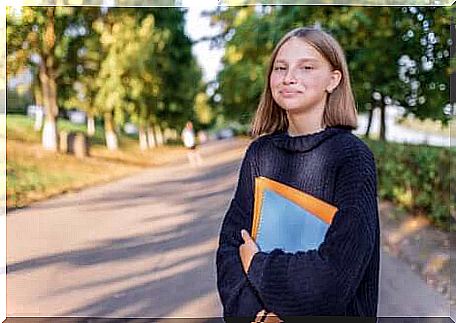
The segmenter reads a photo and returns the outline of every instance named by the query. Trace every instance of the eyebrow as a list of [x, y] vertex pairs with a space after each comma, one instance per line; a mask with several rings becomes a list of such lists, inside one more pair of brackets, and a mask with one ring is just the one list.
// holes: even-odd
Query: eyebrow
[[[298, 63], [310, 61], [311, 62], [317, 62], [320, 60], [313, 58], [300, 58], [302, 59], [298, 59]], [[276, 59], [275, 63], [286, 63], [288, 62], [282, 59]]]

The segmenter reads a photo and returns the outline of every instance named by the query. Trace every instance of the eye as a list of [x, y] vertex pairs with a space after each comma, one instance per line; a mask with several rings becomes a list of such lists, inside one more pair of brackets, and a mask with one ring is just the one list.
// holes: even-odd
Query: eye
[[315, 69], [313, 68], [315, 67], [311, 66], [305, 65], [307, 66], [301, 66], [301, 69], [310, 70]]
[[273, 70], [274, 69], [276, 71], [281, 71], [286, 70], [286, 67], [282, 66], [274, 66]]

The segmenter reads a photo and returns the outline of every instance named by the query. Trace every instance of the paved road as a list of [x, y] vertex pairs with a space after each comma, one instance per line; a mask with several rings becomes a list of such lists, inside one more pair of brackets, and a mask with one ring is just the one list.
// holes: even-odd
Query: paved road
[[[221, 308], [216, 291], [215, 278], [215, 253], [220, 225], [233, 190], [243, 146], [239, 141], [231, 140], [222, 143], [209, 145], [204, 149], [205, 167], [192, 168], [185, 164], [148, 170], [140, 174], [106, 185], [87, 189], [77, 193], [68, 194], [7, 214], [7, 316], [188, 317], [213, 317], [221, 315]], [[432, 316], [448, 316], [449, 307], [441, 296], [428, 288], [407, 266], [395, 259], [382, 253], [380, 316]]]

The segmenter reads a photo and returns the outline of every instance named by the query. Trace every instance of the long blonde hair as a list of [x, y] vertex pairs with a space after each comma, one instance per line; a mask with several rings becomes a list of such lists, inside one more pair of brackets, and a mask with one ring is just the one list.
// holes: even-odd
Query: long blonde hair
[[357, 113], [354, 96], [351, 87], [348, 69], [344, 53], [338, 42], [329, 34], [319, 28], [313, 27], [301, 27], [292, 30], [285, 35], [278, 43], [272, 52], [267, 71], [267, 75], [263, 92], [254, 118], [252, 122], [252, 135], [256, 137], [263, 134], [268, 134], [277, 131], [286, 131], [288, 128], [288, 120], [286, 111], [279, 106], [273, 99], [270, 87], [270, 77], [277, 54], [283, 44], [291, 38], [294, 37], [302, 39], [315, 48], [330, 64], [333, 70], [339, 70], [342, 75], [339, 85], [329, 94], [328, 94], [323, 116], [323, 126], [327, 127], [339, 125], [348, 127], [355, 130], [357, 126]]

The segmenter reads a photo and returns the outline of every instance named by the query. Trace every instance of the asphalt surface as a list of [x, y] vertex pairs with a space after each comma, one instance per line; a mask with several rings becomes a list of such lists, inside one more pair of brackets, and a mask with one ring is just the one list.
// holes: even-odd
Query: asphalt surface
[[[246, 141], [226, 140], [210, 144], [202, 148], [204, 166], [196, 168], [184, 164], [155, 168], [106, 185], [92, 187], [76, 193], [69, 193], [7, 214], [7, 316], [80, 316], [103, 317], [212, 317], [221, 316], [221, 305], [216, 291], [215, 258], [219, 229], [234, 188], [240, 160]], [[382, 253], [379, 316], [449, 316], [449, 304], [441, 295], [431, 289], [401, 261]]]

